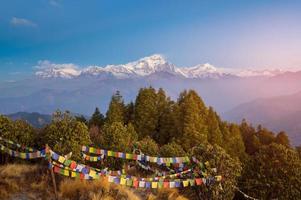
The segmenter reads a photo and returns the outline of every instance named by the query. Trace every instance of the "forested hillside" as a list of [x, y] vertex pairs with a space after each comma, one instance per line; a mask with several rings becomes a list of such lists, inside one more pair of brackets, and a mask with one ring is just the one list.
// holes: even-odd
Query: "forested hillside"
[[[26, 122], [19, 120], [13, 121], [4, 116], [0, 116], [0, 136], [28, 146], [34, 146], [38, 148], [48, 144], [53, 150], [62, 154], [73, 152], [72, 159], [77, 160], [82, 160], [81, 145], [90, 145], [122, 152], [133, 152], [134, 149], [138, 149], [142, 152], [149, 155], [166, 157], [181, 156], [194, 156], [203, 162], [208, 162], [209, 173], [215, 173], [215, 171], [223, 177], [222, 183], [200, 187], [197, 191], [193, 188], [186, 188], [179, 190], [180, 194], [190, 199], [200, 198], [205, 199], [244, 199], [241, 191], [250, 196], [259, 199], [301, 199], [301, 147], [293, 148], [285, 132], [275, 133], [261, 126], [253, 127], [244, 120], [239, 124], [224, 122], [214, 109], [206, 106], [201, 97], [193, 90], [183, 91], [176, 101], [172, 101], [165, 93], [163, 89], [157, 90], [150, 87], [140, 89], [134, 102], [125, 104], [122, 95], [117, 91], [112, 97], [107, 111], [104, 115], [97, 107], [89, 121], [84, 117], [74, 117], [68, 112], [57, 111], [53, 114], [51, 123], [40, 129], [35, 129]], [[127, 162], [107, 158], [103, 163], [97, 165], [97, 167], [108, 166], [113, 169], [121, 169]], [[2, 160], [3, 164], [8, 160]], [[148, 172], [138, 172], [143, 174]]]

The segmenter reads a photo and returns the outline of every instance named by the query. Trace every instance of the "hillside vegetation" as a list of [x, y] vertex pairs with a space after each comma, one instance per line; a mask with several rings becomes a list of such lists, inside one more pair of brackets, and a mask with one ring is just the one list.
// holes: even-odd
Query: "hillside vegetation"
[[[150, 87], [140, 89], [135, 101], [125, 104], [122, 95], [117, 91], [112, 97], [107, 111], [104, 116], [97, 107], [90, 120], [86, 120], [84, 116], [74, 117], [68, 112], [57, 111], [53, 115], [51, 123], [41, 129], [35, 129], [25, 122], [20, 120], [13, 121], [0, 115], [0, 136], [28, 146], [40, 148], [47, 144], [55, 151], [63, 155], [73, 152], [72, 159], [82, 162], [81, 145], [87, 145], [124, 152], [132, 152], [136, 148], [149, 155], [166, 157], [181, 156], [186, 155], [195, 157], [208, 165], [209, 173], [216, 171], [223, 177], [223, 181], [217, 184], [192, 187], [170, 191], [169, 190], [141, 192], [131, 189], [127, 189], [102, 182], [81, 182], [70, 180], [66, 178], [59, 181], [59, 189], [62, 199], [177, 199], [239, 199], [243, 198], [241, 191], [255, 198], [262, 199], [301, 199], [301, 148], [292, 148], [285, 132], [275, 133], [261, 126], [254, 128], [244, 120], [239, 124], [229, 123], [222, 120], [212, 107], [207, 107], [200, 96], [192, 90], [182, 92], [177, 101], [172, 101], [165, 93], [163, 89], [156, 90]], [[0, 172], [2, 177], [0, 185], [5, 185], [3, 192], [9, 191], [10, 195], [23, 193], [27, 195], [32, 188], [28, 184], [36, 182], [29, 182], [23, 187], [23, 181], [9, 181], [10, 175], [5, 173], [7, 167], [16, 168], [20, 166], [3, 166]], [[97, 167], [109, 167], [117, 170], [130, 163], [114, 159], [107, 159], [101, 163], [93, 164]], [[40, 190], [50, 192], [47, 187], [51, 186], [47, 177], [43, 178], [43, 173], [35, 173], [36, 179], [41, 185], [36, 187]], [[8, 157], [1, 153], [1, 163], [13, 162]], [[146, 176], [149, 172], [140, 171], [140, 176]]]

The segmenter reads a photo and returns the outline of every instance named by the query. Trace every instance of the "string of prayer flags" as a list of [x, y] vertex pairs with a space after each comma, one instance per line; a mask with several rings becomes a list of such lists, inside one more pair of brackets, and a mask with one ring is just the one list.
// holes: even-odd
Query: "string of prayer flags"
[[38, 151], [34, 148], [25, 146], [14, 142], [10, 140], [5, 139], [0, 136], [0, 141], [4, 141], [3, 142], [21, 149], [27, 152], [31, 152]]
[[38, 151], [32, 152], [21, 152], [10, 149], [7, 147], [1, 144], [0, 145], [0, 150], [8, 154], [12, 157], [14, 157], [28, 160], [31, 159], [35, 159], [45, 157], [45, 150]]
[[101, 149], [97, 149], [93, 147], [86, 146], [82, 146], [82, 152], [94, 154], [107, 156], [108, 157], [112, 157], [126, 159], [130, 160], [145, 161], [155, 163], [165, 164], [167, 165], [179, 163], [189, 163], [190, 161], [189, 157], [186, 156], [182, 157], [164, 157], [150, 156], [142, 154], [125, 153], [121, 152], [117, 152], [109, 150]]

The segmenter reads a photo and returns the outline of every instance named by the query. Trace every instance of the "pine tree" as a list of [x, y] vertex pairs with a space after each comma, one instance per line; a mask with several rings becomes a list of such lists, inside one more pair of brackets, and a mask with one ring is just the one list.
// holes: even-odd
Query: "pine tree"
[[113, 122], [118, 122], [125, 123], [125, 107], [122, 96], [121, 95], [119, 91], [118, 91], [112, 96], [111, 101], [109, 105], [109, 108], [106, 114], [106, 122], [110, 124], [115, 123]]
[[189, 92], [185, 91], [181, 93], [178, 102], [178, 107], [176, 112], [177, 118], [175, 125], [178, 131], [177, 138], [177, 142], [183, 146], [184, 150], [188, 150], [198, 144], [207, 142], [207, 128], [206, 124], [207, 108], [202, 100], [195, 91], [191, 90]]
[[130, 102], [130, 103], [126, 105], [125, 110], [125, 124], [133, 123], [134, 121], [134, 113], [135, 107], [133, 102]]
[[137, 97], [135, 103], [135, 115], [134, 113], [135, 119], [134, 124], [135, 128], [138, 133], [140, 139], [145, 137], [146, 136], [154, 136], [158, 125], [158, 117], [157, 100], [157, 96], [156, 92], [154, 88], [150, 87], [151, 88], [144, 88], [140, 89]]
[[103, 126], [104, 122], [104, 118], [103, 114], [100, 113], [102, 112], [100, 112], [98, 107], [96, 107], [95, 111], [92, 116], [88, 123], [89, 125], [89, 127], [96, 126], [99, 128]]
[[275, 139], [275, 142], [279, 144], [281, 144], [287, 147], [290, 147], [290, 143], [287, 135], [285, 132], [282, 131], [278, 133]]
[[[234, 124], [230, 124], [229, 126], [228, 124], [228, 131], [225, 131], [224, 134], [225, 134], [224, 136], [225, 148], [228, 154], [229, 154], [233, 157], [238, 157], [241, 161], [246, 158], [245, 149], [244, 143], [240, 132], [239, 126], [238, 126]], [[224, 121], [224, 126], [227, 127], [226, 121], [225, 123]]]
[[209, 107], [207, 119], [208, 133], [208, 139], [209, 143], [214, 144], [218, 144], [216, 145], [222, 146], [222, 134], [219, 126], [219, 122], [217, 117], [217, 113], [214, 111], [212, 107]]
[[165, 91], [161, 88], [160, 88], [157, 93], [157, 110], [158, 116], [157, 120], [158, 120], [156, 129], [155, 134], [153, 137], [156, 141], [157, 142], [162, 145], [168, 143], [172, 138], [172, 133], [174, 130], [174, 120], [172, 114], [172, 107], [174, 103], [170, 100], [170, 98], [166, 96]]

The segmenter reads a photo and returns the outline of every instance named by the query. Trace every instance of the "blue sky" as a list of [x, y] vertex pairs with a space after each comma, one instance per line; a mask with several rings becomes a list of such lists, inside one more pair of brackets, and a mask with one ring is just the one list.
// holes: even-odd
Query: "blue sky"
[[73, 63], [80, 66], [95, 65], [117, 64], [129, 62], [156, 53], [162, 54], [170, 61], [179, 66], [188, 66], [208, 62], [218, 67], [261, 68], [274, 68], [297, 67], [301, 66], [301, 1], [267, 1], [263, 0], [241, 1], [213, 1], [201, 1], [153, 0], [149, 1], [135, 0], [106, 1], [98, 0], [7, 0], [0, 0], [0, 80], [9, 80], [23, 78], [31, 74], [39, 60], [49, 60], [56, 63]]

